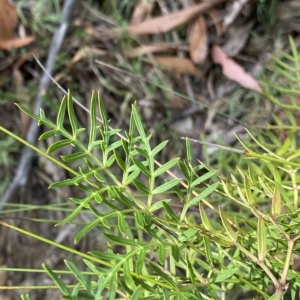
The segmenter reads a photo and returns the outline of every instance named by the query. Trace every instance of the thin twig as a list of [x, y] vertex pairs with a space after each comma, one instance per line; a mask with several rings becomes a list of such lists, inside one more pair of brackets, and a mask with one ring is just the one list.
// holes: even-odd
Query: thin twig
[[189, 140], [193, 142], [198, 143], [200, 144], [209, 146], [214, 147], [228, 151], [241, 154], [245, 154], [246, 152], [246, 151], [234, 148], [232, 148], [216, 144], [211, 143], [198, 140], [189, 138], [187, 137], [181, 137], [181, 139], [186, 140], [188, 139]]
[[[52, 39], [45, 67], [49, 74], [53, 73], [52, 72], [57, 54], [60, 49], [66, 33], [68, 27], [68, 23], [71, 15], [72, 9], [76, 0], [66, 0], [63, 8], [61, 25], [56, 31]], [[33, 155], [33, 151], [29, 147], [24, 147], [21, 153], [21, 157], [18, 165], [16, 171], [15, 175], [12, 181], [1, 200], [2, 204], [8, 202], [11, 197], [17, 189], [24, 188], [26, 184], [28, 179], [28, 175], [31, 168], [32, 159]], [[34, 113], [38, 114], [40, 110], [44, 105], [42, 99], [46, 93], [52, 80], [48, 76], [45, 72], [42, 76], [39, 86], [34, 109]], [[38, 127], [36, 121], [32, 120], [26, 135], [26, 140], [31, 144], [36, 144], [38, 133]], [[3, 208], [3, 206], [0, 206], [0, 212]]]

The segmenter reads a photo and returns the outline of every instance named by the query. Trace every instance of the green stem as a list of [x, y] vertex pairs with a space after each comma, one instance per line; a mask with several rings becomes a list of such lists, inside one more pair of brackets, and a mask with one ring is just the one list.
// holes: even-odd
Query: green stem
[[279, 284], [278, 281], [271, 271], [264, 263], [264, 262], [259, 260], [256, 256], [251, 253], [240, 244], [238, 243], [236, 243], [236, 247], [252, 260], [252, 261], [260, 266], [265, 272], [269, 277], [273, 283], [276, 288], [277, 288]]
[[296, 241], [293, 239], [289, 239], [288, 242], [288, 248], [285, 263], [281, 278], [279, 283], [276, 287], [276, 300], [280, 300], [286, 290], [287, 284], [287, 277], [290, 266], [291, 261], [292, 259], [293, 251], [295, 244]]
[[269, 155], [258, 154], [251, 152], [246, 152], [245, 156], [253, 158], [258, 158], [264, 160], [281, 164], [292, 166], [299, 168], [300, 168], [300, 164], [298, 163], [292, 162], [285, 160], [269, 156]]

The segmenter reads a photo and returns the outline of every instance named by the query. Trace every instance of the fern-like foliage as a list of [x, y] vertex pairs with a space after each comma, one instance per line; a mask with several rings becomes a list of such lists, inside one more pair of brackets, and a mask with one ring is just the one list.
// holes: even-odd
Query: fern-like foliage
[[[207, 293], [198, 289], [210, 284], [193, 268], [193, 264], [205, 264], [206, 251], [193, 244], [199, 244], [203, 238], [201, 234], [212, 236], [207, 230], [194, 223], [188, 224], [185, 219], [189, 208], [196, 205], [211, 194], [219, 186], [217, 182], [206, 188], [199, 194], [193, 195], [199, 184], [213, 177], [216, 172], [211, 171], [200, 177], [196, 174], [203, 166], [191, 167], [192, 155], [189, 151], [188, 161], [179, 164], [189, 188], [183, 193], [178, 186], [182, 179], [176, 178], [165, 180], [166, 172], [178, 165], [179, 158], [175, 158], [163, 165], [157, 166], [155, 158], [168, 142], [163, 142], [152, 149], [150, 145], [151, 135], [146, 135], [136, 107], [133, 106], [130, 121], [130, 126], [125, 138], [119, 134], [120, 130], [111, 129], [99, 94], [92, 96], [90, 108], [89, 144], [85, 145], [79, 140], [80, 134], [87, 131], [83, 128], [79, 128], [74, 111], [71, 93], [62, 100], [56, 123], [51, 122], [45, 115], [42, 109], [38, 117], [21, 106], [22, 110], [50, 130], [42, 134], [40, 139], [47, 139], [58, 134], [63, 138], [50, 145], [47, 150], [48, 154], [65, 147], [74, 146], [75, 152], [61, 157], [65, 164], [80, 160], [84, 161], [84, 166], [77, 171], [72, 172], [72, 178], [51, 184], [51, 189], [74, 185], [85, 193], [85, 198], [70, 198], [77, 206], [72, 213], [59, 223], [59, 225], [71, 222], [83, 209], [90, 209], [95, 219], [80, 229], [75, 238], [75, 243], [100, 224], [109, 230], [112, 222], [117, 222], [119, 234], [103, 233], [111, 244], [124, 247], [125, 254], [90, 251], [91, 260], [85, 260], [86, 265], [99, 278], [91, 284], [72, 263], [67, 261], [66, 265], [80, 283], [71, 293], [60, 278], [45, 265], [45, 269], [58, 286], [64, 297], [71, 299], [95, 299], [106, 294], [111, 299], [125, 296], [134, 299], [155, 299], [164, 294], [170, 296], [179, 295], [187, 299], [196, 299]], [[183, 203], [183, 210], [180, 216], [174, 213], [169, 204], [171, 199], [155, 201], [155, 196], [176, 191]], [[143, 231], [148, 237], [147, 241], [139, 241], [128, 237], [134, 236], [129, 226], [133, 217], [136, 229]], [[219, 232], [214, 232], [213, 237], [227, 246], [231, 242]], [[193, 273], [193, 280], [182, 273], [184, 264]], [[96, 113], [97, 106], [102, 120], [102, 126], [97, 126]], [[202, 258], [190, 257], [190, 247], [194, 248], [195, 253], [202, 254]], [[165, 212], [167, 218], [159, 218], [155, 213], [162, 208]], [[67, 117], [71, 126], [71, 133], [63, 127]], [[108, 213], [104, 213], [98, 209], [99, 203], [106, 206]], [[148, 253], [156, 253], [154, 261], [150, 261]], [[219, 273], [223, 274], [224, 270], [220, 270], [214, 275], [217, 279]], [[101, 157], [94, 154], [97, 147], [97, 154], [100, 148]], [[142, 194], [146, 201], [141, 201]], [[116, 173], [123, 174], [117, 178]], [[207, 246], [210, 243], [206, 237]], [[189, 286], [184, 282], [190, 282]]]
[[[48, 153], [67, 147], [74, 146], [74, 152], [63, 157], [60, 166], [70, 171], [70, 179], [54, 183], [50, 187], [55, 188], [73, 185], [85, 193], [83, 198], [70, 198], [76, 205], [74, 211], [58, 224], [70, 223], [83, 210], [90, 211], [95, 218], [79, 230], [75, 238], [76, 243], [89, 232], [101, 226], [109, 245], [107, 252], [95, 251], [83, 255], [86, 266], [93, 275], [91, 280], [72, 261], [66, 261], [66, 266], [79, 283], [73, 288], [69, 288], [55, 272], [45, 265], [44, 268], [60, 290], [65, 299], [233, 299], [234, 295], [249, 291], [251, 299], [281, 299], [287, 290], [291, 299], [298, 299], [300, 283], [300, 273], [291, 267], [292, 262], [300, 255], [298, 242], [300, 238], [299, 197], [298, 191], [300, 163], [298, 159], [300, 154], [296, 135], [298, 128], [297, 122], [300, 75], [300, 55], [291, 39], [292, 55], [283, 54], [284, 60], [275, 59], [274, 69], [284, 77], [285, 88], [269, 83], [263, 89], [270, 100], [286, 113], [286, 121], [274, 116], [275, 126], [266, 128], [263, 136], [259, 133], [255, 136], [249, 132], [253, 147], [249, 147], [240, 140], [246, 150], [244, 158], [249, 160], [248, 170], [238, 169], [239, 174], [226, 179], [217, 177], [217, 170], [207, 170], [203, 163], [193, 167], [190, 141], [186, 139], [187, 159], [174, 158], [162, 166], [155, 159], [168, 142], [151, 147], [151, 135], [147, 135], [135, 105], [133, 105], [128, 132], [124, 138], [118, 129], [111, 129], [100, 95], [93, 94], [90, 107], [90, 124], [88, 132], [89, 139], [86, 145], [78, 139], [87, 130], [78, 127], [73, 107], [72, 97], [70, 93], [62, 100], [56, 123], [51, 122], [41, 109], [39, 117], [22, 107], [23, 111], [49, 129], [40, 139], [47, 139], [58, 134], [63, 138], [49, 146]], [[172, 208], [172, 198], [175, 194], [181, 201], [182, 207], [178, 215]], [[66, 164], [81, 160], [81, 168], [72, 171]], [[176, 167], [183, 178], [166, 179]], [[222, 200], [217, 206], [212, 204], [216, 192]], [[102, 120], [102, 126], [97, 125], [97, 108]], [[71, 130], [66, 130], [64, 126], [65, 120], [69, 119]], [[271, 130], [285, 130], [284, 138]], [[191, 208], [197, 208], [197, 214], [191, 212]], [[118, 231], [111, 229], [116, 222]], [[165, 200], [156, 201], [157, 196]], [[289, 98], [282, 98], [283, 94]]]

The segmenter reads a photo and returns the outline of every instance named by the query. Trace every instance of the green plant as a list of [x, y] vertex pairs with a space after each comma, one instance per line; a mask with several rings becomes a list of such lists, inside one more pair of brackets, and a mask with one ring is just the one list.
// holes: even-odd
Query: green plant
[[[67, 286], [59, 276], [59, 271], [54, 272], [45, 264], [43, 269], [50, 276], [66, 299], [233, 299], [242, 293], [249, 292], [252, 299], [281, 299], [287, 290], [291, 299], [296, 299], [299, 294], [300, 274], [292, 266], [299, 254], [300, 223], [298, 194], [299, 168], [296, 130], [292, 111], [300, 111], [295, 96], [296, 87], [290, 85], [288, 89], [278, 91], [289, 92], [292, 104], [282, 104], [291, 126], [286, 126], [275, 117], [278, 128], [283, 128], [287, 137], [284, 142], [271, 131], [255, 136], [248, 132], [252, 140], [251, 148], [240, 140], [246, 150], [242, 155], [248, 160], [248, 170], [238, 169], [239, 174], [225, 179], [214, 170], [208, 170], [204, 164], [192, 165], [193, 156], [189, 140], [186, 139], [187, 159], [174, 158], [162, 166], [154, 159], [166, 145], [166, 141], [152, 148], [150, 144], [151, 136], [146, 134], [136, 106], [132, 107], [129, 130], [123, 138], [119, 129], [111, 129], [99, 94], [92, 96], [90, 110], [90, 123], [88, 145], [83, 144], [78, 137], [87, 131], [78, 127], [73, 107], [72, 97], [70, 93], [62, 101], [55, 124], [47, 118], [43, 110], [36, 116], [24, 107], [19, 108], [50, 130], [40, 135], [42, 140], [58, 135], [64, 138], [49, 146], [47, 153], [34, 149], [68, 171], [72, 178], [51, 184], [52, 189], [73, 185], [85, 193], [85, 198], [70, 198], [77, 206], [59, 225], [71, 222], [83, 211], [89, 210], [95, 218], [79, 230], [75, 238], [76, 243], [93, 229], [101, 227], [108, 242], [107, 251], [92, 251], [87, 254], [79, 252], [1, 222], [2, 224], [61, 248], [83, 258], [89, 273], [82, 271], [70, 260], [65, 260], [66, 266], [78, 283], [74, 286]], [[280, 62], [282, 73], [298, 85], [299, 68]], [[56, 150], [72, 146], [75, 152], [62, 157], [62, 163], [49, 155]], [[174, 168], [179, 168], [183, 178], [164, 179]], [[181, 200], [182, 206], [178, 214], [172, 209], [172, 200], [175, 196]], [[76, 171], [71, 169], [67, 164], [81, 159], [85, 166]], [[272, 101], [281, 104], [269, 89], [265, 88], [265, 92]], [[293, 56], [286, 56], [287, 59], [300, 60], [291, 40]], [[97, 126], [97, 106], [103, 123], [101, 127]], [[66, 130], [64, 125], [67, 114], [71, 131]], [[192, 213], [191, 208], [198, 208], [199, 214]], [[19, 139], [11, 133], [0, 126], [1, 130]], [[101, 150], [101, 156], [95, 155], [95, 149]], [[155, 201], [158, 195], [163, 195], [163, 200]], [[114, 223], [117, 228], [112, 235]], [[22, 298], [29, 299], [29, 295]]]

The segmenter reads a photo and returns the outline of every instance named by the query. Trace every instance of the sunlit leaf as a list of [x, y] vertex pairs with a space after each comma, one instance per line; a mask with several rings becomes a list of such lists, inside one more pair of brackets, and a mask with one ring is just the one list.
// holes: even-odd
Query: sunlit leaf
[[168, 203], [172, 200], [170, 199], [163, 199], [165, 200], [161, 200], [156, 202], [150, 207], [149, 211], [152, 212], [153, 212], [164, 207], [164, 204]]
[[71, 162], [76, 161], [82, 158], [83, 158], [88, 154], [84, 152], [76, 152], [74, 153], [62, 156], [60, 157], [66, 162]]
[[64, 127], [65, 113], [66, 110], [67, 100], [66, 96], [64, 96], [61, 102], [61, 103], [57, 117], [56, 124], [59, 129], [63, 129]]
[[173, 221], [178, 222], [179, 220], [178, 216], [175, 214], [174, 210], [171, 209], [167, 202], [163, 201], [162, 204], [166, 212]]
[[49, 138], [57, 135], [58, 133], [59, 132], [55, 129], [48, 131], [43, 133], [39, 138], [39, 140], [45, 140]]
[[212, 170], [210, 171], [198, 178], [194, 181], [192, 182], [191, 186], [192, 188], [196, 186], [210, 178], [215, 175], [218, 171], [216, 170]]
[[171, 247], [171, 253], [176, 262], [178, 263], [180, 258], [180, 251], [178, 245], [174, 244]]
[[124, 216], [122, 213], [118, 213], [118, 228], [120, 232], [124, 235], [126, 234], [126, 225], [125, 221]]
[[141, 182], [137, 180], [133, 180], [133, 183], [140, 192], [147, 195], [149, 194], [149, 190], [148, 187], [147, 187]]
[[260, 261], [264, 261], [265, 258], [267, 253], [267, 234], [264, 220], [261, 215], [259, 215], [258, 222], [257, 230], [258, 248], [258, 257]]
[[73, 263], [67, 260], [65, 260], [65, 263], [69, 269], [85, 289], [85, 290], [91, 294], [92, 294], [92, 290], [90, 284], [89, 285], [89, 280], [83, 275]]
[[76, 137], [77, 127], [77, 123], [75, 114], [73, 104], [72, 96], [70, 90], [68, 90], [67, 101], [67, 105], [69, 118], [72, 130], [72, 133], [73, 137]]
[[164, 149], [168, 142], [169, 141], [164, 141], [162, 142], [153, 149], [152, 148], [151, 154], [154, 158], [158, 152], [159, 153], [162, 149]]
[[222, 208], [219, 208], [220, 218], [221, 216], [222, 223], [226, 231], [232, 240], [235, 242], [237, 241], [237, 232], [234, 231], [231, 226], [228, 220], [228, 218], [225, 212], [220, 209]]
[[77, 243], [84, 237], [93, 229], [100, 223], [100, 220], [96, 219], [92, 221], [91, 221], [88, 223], [78, 232], [77, 233], [74, 238], [74, 242]]
[[238, 270], [238, 268], [233, 268], [231, 269], [225, 270], [218, 273], [212, 280], [212, 281], [216, 283], [219, 282], [225, 282], [226, 280], [227, 279], [233, 276]]
[[283, 145], [277, 152], [277, 153], [279, 156], [283, 156], [289, 149], [291, 144], [291, 139], [288, 137], [287, 137]]
[[109, 234], [105, 234], [107, 233], [103, 234], [109, 239], [115, 243], [118, 244], [122, 245], [126, 245], [138, 247], [140, 246], [140, 243], [136, 241], [134, 241], [130, 239], [123, 238]]
[[153, 263], [149, 263], [150, 266], [156, 273], [158, 275], [168, 283], [176, 290], [178, 289], [177, 285], [173, 280], [171, 276], [165, 273], [158, 267], [154, 264]]
[[165, 164], [160, 167], [156, 170], [155, 171], [153, 174], [154, 177], [156, 177], [160, 175], [165, 172], [171, 168], [175, 165], [176, 165], [179, 160], [179, 158], [175, 158], [169, 161]]
[[90, 104], [90, 122], [89, 135], [89, 139], [88, 150], [91, 151], [93, 147], [93, 145], [96, 139], [97, 126], [96, 123], [97, 122], [96, 117], [96, 98], [94, 90], [92, 93]]
[[281, 195], [279, 190], [278, 187], [275, 187], [273, 196], [272, 198], [271, 213], [274, 218], [278, 218], [276, 217], [280, 216], [282, 207], [281, 200]]
[[143, 270], [144, 267], [145, 269], [145, 265], [146, 253], [144, 249], [145, 248], [141, 248], [140, 253], [139, 251], [138, 257], [136, 263], [136, 273], [138, 274], [142, 274]]
[[63, 139], [65, 140], [61, 140], [54, 143], [49, 146], [47, 150], [47, 153], [51, 153], [65, 147], [70, 145], [73, 144], [73, 141], [68, 139]]
[[165, 183], [153, 190], [153, 195], [161, 194], [169, 190], [173, 187], [177, 185], [181, 180], [180, 178], [176, 178], [178, 179], [173, 179]]
[[165, 263], [166, 257], [166, 245], [165, 245], [161, 243], [158, 246], [158, 258], [160, 263], [163, 264]]
[[53, 280], [60, 290], [62, 294], [62, 295], [67, 296], [71, 296], [71, 293], [70, 295], [69, 291], [66, 286], [62, 281], [58, 275], [54, 272], [45, 264], [43, 264], [43, 267], [47, 273], [49, 277]]
[[188, 203], [188, 206], [196, 205], [197, 204], [202, 200], [208, 196], [213, 192], [214, 192], [217, 187], [218, 187], [219, 183], [215, 183], [206, 188], [206, 189], [194, 198]]
[[132, 158], [132, 159], [135, 165], [148, 177], [152, 176], [151, 175], [150, 170], [149, 172], [149, 168], [148, 170], [146, 166], [147, 164], [147, 162], [143, 162], [143, 163], [138, 160], [137, 158], [133, 157]]

